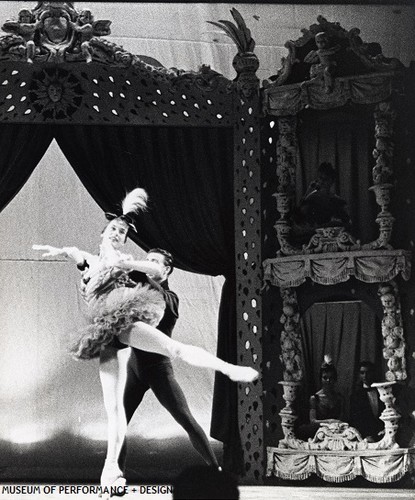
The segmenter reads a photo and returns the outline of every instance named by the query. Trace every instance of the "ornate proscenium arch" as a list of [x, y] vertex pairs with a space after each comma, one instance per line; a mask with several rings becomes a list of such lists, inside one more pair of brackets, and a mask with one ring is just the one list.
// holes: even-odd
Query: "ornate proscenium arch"
[[[128, 125], [174, 127], [213, 127], [233, 130], [233, 149], [235, 253], [234, 266], [231, 273], [236, 295], [236, 333], [224, 331], [224, 335], [236, 336], [237, 362], [259, 368], [262, 357], [261, 346], [261, 260], [260, 161], [260, 115], [259, 81], [255, 74], [259, 62], [253, 51], [253, 40], [245, 47], [242, 43], [233, 63], [238, 76], [233, 82], [205, 65], [197, 71], [166, 69], [150, 57], [133, 55], [117, 45], [102, 37], [110, 34], [110, 21], [94, 19], [93, 13], [86, 9], [79, 12], [71, 2], [56, 2], [42, 1], [32, 10], [22, 9], [15, 20], [7, 20], [2, 27], [8, 34], [0, 38], [0, 123], [12, 123], [62, 125]], [[262, 384], [260, 380], [248, 386], [239, 386], [237, 399], [232, 386], [230, 397], [239, 416], [238, 431], [244, 452], [242, 474], [247, 482], [259, 483], [263, 477]], [[247, 29], [238, 13], [233, 10], [236, 32], [245, 37]]]

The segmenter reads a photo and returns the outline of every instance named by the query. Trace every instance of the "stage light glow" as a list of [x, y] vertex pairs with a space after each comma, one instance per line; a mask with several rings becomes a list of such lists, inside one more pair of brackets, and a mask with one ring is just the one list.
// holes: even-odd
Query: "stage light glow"
[[5, 432], [0, 434], [1, 438], [15, 444], [26, 444], [28, 445], [37, 443], [48, 440], [53, 436], [54, 432], [52, 429], [48, 429], [43, 425], [29, 424], [25, 424], [10, 428]]
[[92, 422], [87, 424], [82, 425], [79, 432], [82, 437], [95, 441], [107, 441], [107, 427], [106, 422]]

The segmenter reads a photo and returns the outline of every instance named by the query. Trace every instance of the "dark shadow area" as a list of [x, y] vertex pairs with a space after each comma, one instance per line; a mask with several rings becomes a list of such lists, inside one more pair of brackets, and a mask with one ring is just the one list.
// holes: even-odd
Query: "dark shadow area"
[[[15, 444], [4, 440], [0, 442], [0, 482], [17, 483], [40, 483], [57, 482], [62, 484], [69, 483], [98, 483], [102, 466], [105, 458], [106, 445], [105, 441], [94, 441], [73, 435], [67, 432], [57, 435], [52, 439], [40, 443], [26, 444]], [[128, 482], [138, 484], [168, 484], [184, 469], [195, 464], [203, 465], [203, 461], [194, 449], [187, 438], [181, 436], [162, 440], [134, 438], [129, 439], [126, 476]], [[212, 445], [216, 455], [221, 463], [222, 447], [221, 442], [213, 442]]]

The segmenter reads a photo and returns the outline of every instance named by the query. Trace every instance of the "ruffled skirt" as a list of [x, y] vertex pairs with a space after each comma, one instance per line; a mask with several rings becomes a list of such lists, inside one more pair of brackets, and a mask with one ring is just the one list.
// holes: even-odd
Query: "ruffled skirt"
[[141, 321], [156, 327], [164, 314], [165, 304], [163, 293], [147, 285], [139, 285], [133, 288], [120, 287], [113, 290], [105, 296], [99, 298], [90, 309], [90, 323], [72, 346], [71, 351], [76, 358], [83, 359], [90, 359], [98, 356], [101, 350], [116, 339], [120, 333], [127, 329], [136, 322]]

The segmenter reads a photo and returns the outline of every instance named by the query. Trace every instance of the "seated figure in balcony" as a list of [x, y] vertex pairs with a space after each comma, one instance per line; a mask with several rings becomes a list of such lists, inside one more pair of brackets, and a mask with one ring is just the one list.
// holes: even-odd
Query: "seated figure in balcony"
[[374, 442], [379, 440], [384, 433], [384, 423], [378, 418], [384, 408], [384, 404], [380, 400], [377, 389], [371, 386], [375, 379], [374, 378], [375, 367], [373, 363], [369, 361], [361, 361], [359, 365], [359, 383], [353, 392], [350, 399], [350, 424], [358, 430], [363, 438], [366, 438], [368, 442]]
[[313, 395], [309, 398], [309, 423], [299, 427], [297, 435], [302, 439], [313, 438], [321, 424], [331, 424], [344, 422], [343, 418], [344, 410], [344, 401], [342, 395], [336, 390], [337, 372], [330, 356], [326, 355], [320, 369], [320, 378], [321, 388]]
[[346, 208], [346, 201], [333, 192], [336, 174], [334, 168], [330, 163], [324, 162], [319, 165], [317, 178], [311, 182], [304, 196], [301, 200], [299, 205], [293, 212], [292, 220], [293, 224], [293, 235], [296, 242], [301, 243], [307, 243], [317, 228], [333, 226], [336, 227], [343, 227], [347, 230], [350, 229], [351, 223], [350, 217]]

